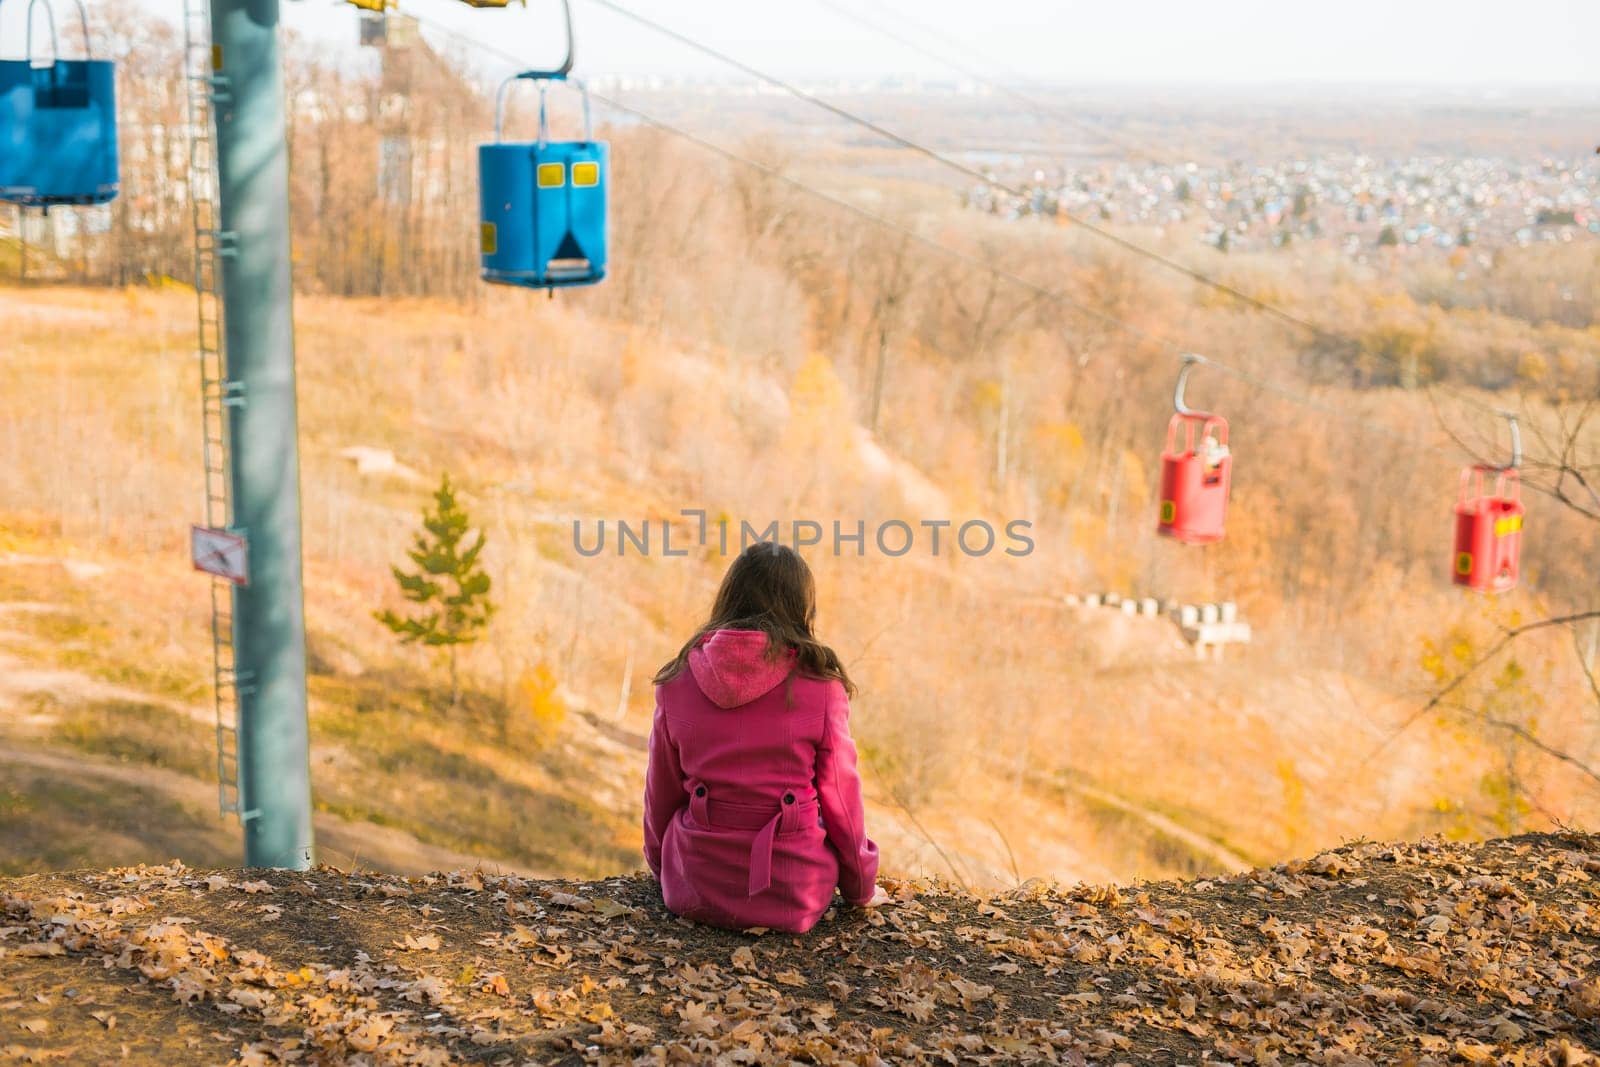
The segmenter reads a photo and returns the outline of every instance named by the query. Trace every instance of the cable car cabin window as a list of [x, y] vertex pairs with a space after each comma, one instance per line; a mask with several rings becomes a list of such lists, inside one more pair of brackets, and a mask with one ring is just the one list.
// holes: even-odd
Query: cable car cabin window
[[40, 110], [84, 109], [90, 107], [90, 94], [86, 78], [52, 79], [55, 68], [35, 68], [34, 106]]
[[586, 162], [582, 163], [575, 163], [572, 168], [572, 180], [575, 187], [585, 188], [597, 186], [599, 182], [599, 164], [594, 162]]
[[560, 163], [541, 163], [537, 169], [537, 184], [539, 188], [559, 188], [565, 184], [565, 165]]

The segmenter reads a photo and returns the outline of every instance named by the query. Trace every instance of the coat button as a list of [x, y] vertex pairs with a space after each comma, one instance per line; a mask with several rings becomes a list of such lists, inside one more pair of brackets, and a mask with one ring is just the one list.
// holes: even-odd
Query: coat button
[[695, 789], [695, 797], [705, 797], [707, 792], [706, 787], [703, 784]]
[[787, 805], [795, 803], [795, 799], [793, 793], [786, 793], [783, 797], [783, 803]]

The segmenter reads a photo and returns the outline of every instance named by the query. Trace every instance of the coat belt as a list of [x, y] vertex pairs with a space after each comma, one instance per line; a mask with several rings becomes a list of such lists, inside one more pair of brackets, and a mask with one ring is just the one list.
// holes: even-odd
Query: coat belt
[[753, 897], [771, 887], [772, 856], [776, 835], [780, 832], [790, 832], [817, 823], [820, 808], [815, 797], [802, 799], [787, 791], [778, 802], [776, 811], [769, 805], [712, 800], [704, 791], [704, 787], [697, 784], [691, 792], [689, 813], [697, 824], [710, 828], [756, 830], [749, 856], [748, 895]]

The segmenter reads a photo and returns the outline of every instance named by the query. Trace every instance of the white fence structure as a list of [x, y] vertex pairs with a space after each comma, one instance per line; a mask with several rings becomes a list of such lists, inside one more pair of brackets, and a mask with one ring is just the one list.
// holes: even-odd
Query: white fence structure
[[1171, 620], [1179, 629], [1184, 639], [1195, 651], [1197, 658], [1220, 659], [1224, 646], [1250, 644], [1252, 639], [1252, 627], [1238, 618], [1237, 606], [1234, 602], [1182, 603], [1150, 597], [1136, 598], [1113, 592], [1086, 595], [1068, 594], [1064, 598], [1067, 605], [1113, 609], [1126, 616], [1154, 618], [1162, 615]]

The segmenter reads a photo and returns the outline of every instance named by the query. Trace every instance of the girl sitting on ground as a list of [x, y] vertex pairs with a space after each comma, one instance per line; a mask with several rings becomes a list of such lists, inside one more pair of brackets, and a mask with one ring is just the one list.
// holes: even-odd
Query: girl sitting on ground
[[835, 886], [849, 905], [872, 906], [887, 898], [875, 885], [879, 850], [866, 835], [856, 750], [847, 726], [853, 686], [835, 652], [814, 637], [815, 585], [811, 571], [794, 549], [767, 540], [750, 546], [729, 566], [708, 621], [658, 673], [645, 796], [644, 853], [668, 909], [678, 915], [729, 929], [763, 927], [801, 934], [814, 926], [833, 902]]

